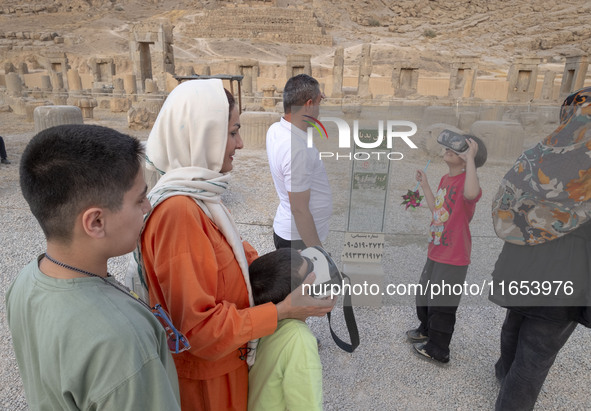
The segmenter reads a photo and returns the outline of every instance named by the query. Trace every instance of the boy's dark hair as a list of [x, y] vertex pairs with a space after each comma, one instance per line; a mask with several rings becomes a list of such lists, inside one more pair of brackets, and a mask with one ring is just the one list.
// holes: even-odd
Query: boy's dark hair
[[263, 304], [269, 302], [277, 304], [282, 301], [296, 288], [303, 282], [299, 270], [304, 262], [303, 258], [298, 251], [292, 248], [280, 248], [280, 249], [261, 256], [253, 261], [249, 267], [249, 273], [252, 292], [255, 305]]
[[474, 160], [476, 169], [477, 168], [482, 167], [485, 163], [487, 159], [487, 150], [486, 146], [483, 141], [479, 138], [473, 135], [467, 135], [464, 137], [473, 139], [478, 145], [478, 150], [476, 154]]
[[47, 239], [54, 239], [67, 242], [71, 239], [76, 217], [85, 209], [91, 206], [105, 207], [116, 212], [122, 205], [124, 194], [132, 187], [140, 169], [143, 156], [143, 148], [140, 142], [135, 138], [105, 127], [90, 125], [62, 125], [49, 128], [40, 132], [31, 139], [23, 153], [20, 164], [20, 184], [22, 193], [29, 205], [31, 211], [38, 221]]
[[299, 74], [289, 79], [286, 84], [283, 91], [283, 105], [285, 113], [291, 113], [292, 106], [304, 106], [308, 100], [317, 98], [320, 93], [319, 82], [311, 76], [304, 74]]

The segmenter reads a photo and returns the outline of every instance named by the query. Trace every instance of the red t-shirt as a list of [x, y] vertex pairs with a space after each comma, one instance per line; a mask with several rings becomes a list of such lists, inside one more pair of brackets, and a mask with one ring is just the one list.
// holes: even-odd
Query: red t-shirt
[[476, 199], [468, 200], [463, 196], [465, 177], [465, 172], [456, 176], [451, 177], [447, 174], [442, 177], [435, 198], [435, 209], [430, 227], [431, 235], [429, 241], [428, 258], [437, 262], [460, 266], [464, 266], [470, 264], [471, 244], [471, 236], [469, 228], [469, 224], [474, 214], [476, 205], [482, 194], [481, 189]]

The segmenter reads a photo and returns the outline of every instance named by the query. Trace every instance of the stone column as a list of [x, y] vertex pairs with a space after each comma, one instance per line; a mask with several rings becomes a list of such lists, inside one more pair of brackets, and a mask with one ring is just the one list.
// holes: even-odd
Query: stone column
[[35, 108], [33, 113], [35, 128], [35, 134], [45, 129], [55, 126], [65, 124], [83, 124], [83, 119], [81, 109], [75, 106], [53, 105], [55, 106], [39, 106]]
[[369, 86], [369, 82], [372, 70], [371, 53], [371, 44], [365, 44], [362, 46], [362, 50], [360, 58], [360, 62], [358, 82], [358, 86], [357, 95], [363, 98], [372, 98]]
[[78, 101], [78, 105], [80, 108], [84, 119], [85, 118], [93, 118], [93, 109], [98, 105], [96, 99], [92, 98], [80, 98]]
[[451, 66], [450, 81], [448, 91], [448, 97], [456, 99], [459, 98], [464, 98], [473, 97], [476, 78], [477, 67], [476, 64], [477, 58], [473, 56], [462, 56], [460, 57], [456, 57]]
[[15, 97], [23, 97], [23, 87], [21, 79], [19, 75], [15, 72], [11, 72], [5, 75], [5, 79], [8, 95]]
[[261, 112], [245, 112], [240, 116], [241, 128], [241, 136], [244, 142], [244, 146], [248, 148], [265, 148], [266, 140], [266, 133], [269, 127], [274, 123], [280, 120], [281, 116], [279, 113]]
[[115, 96], [120, 96], [124, 94], [125, 94], [124, 81], [123, 79], [119, 78], [115, 78], [113, 81], [113, 87], [114, 85], [113, 94]]
[[262, 103], [263, 107], [268, 107], [270, 108], [275, 106], [275, 102], [274, 95], [276, 90], [275, 86], [269, 86], [271, 87], [267, 87], [263, 88], [263, 99]]
[[523, 57], [518, 59], [511, 67], [508, 74], [507, 80], [509, 83], [507, 100], [510, 102], [526, 102], [530, 101], [534, 98], [535, 90], [537, 82], [538, 66], [541, 60], [538, 58], [529, 58]]
[[342, 89], [343, 85], [344, 65], [344, 50], [343, 46], [339, 46], [335, 51], [334, 63], [333, 70], [333, 89], [331, 97], [336, 98], [343, 98], [343, 93]]
[[64, 83], [62, 73], [53, 72], [52, 71], [51, 76], [52, 87], [54, 91], [61, 90], [59, 91], [64, 90]]
[[152, 79], [146, 79], [145, 82], [144, 89], [147, 95], [148, 94], [158, 93], [158, 86], [156, 81]]
[[81, 78], [77, 70], [75, 69], [70, 69], [67, 73], [69, 89], [71, 91], [81, 91], [82, 89], [82, 83]]
[[399, 97], [406, 97], [417, 93], [418, 85], [419, 71], [418, 67], [408, 63], [398, 63], [394, 65], [392, 76], [392, 86], [394, 90], [394, 96]]
[[566, 58], [566, 62], [560, 89], [560, 99], [563, 99], [573, 92], [584, 87], [585, 79], [589, 64], [587, 56], [572, 56]]
[[27, 64], [24, 62], [23, 62], [17, 65], [17, 71], [19, 75], [29, 74]]
[[137, 94], [137, 89], [136, 76], [133, 74], [126, 74], [124, 77], [124, 87], [126, 94], [132, 98], [133, 99], [135, 99]]
[[544, 77], [541, 94], [540, 100], [545, 101], [549, 101], [553, 100], [554, 83], [556, 75], [557, 74], [551, 71], [547, 71], [544, 73]]
[[41, 89], [44, 91], [50, 91], [52, 90], [52, 86], [50, 78], [48, 75], [44, 75], [42, 76], [41, 77]]

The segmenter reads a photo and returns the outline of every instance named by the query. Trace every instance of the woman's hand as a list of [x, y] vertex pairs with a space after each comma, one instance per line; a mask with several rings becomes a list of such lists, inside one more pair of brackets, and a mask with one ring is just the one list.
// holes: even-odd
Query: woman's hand
[[289, 294], [283, 301], [276, 305], [278, 317], [278, 321], [288, 318], [298, 319], [302, 321], [311, 316], [323, 316], [332, 310], [336, 302], [336, 298], [329, 297], [323, 298], [315, 298], [306, 293], [310, 288], [316, 278], [315, 273], [310, 273], [301, 285]]

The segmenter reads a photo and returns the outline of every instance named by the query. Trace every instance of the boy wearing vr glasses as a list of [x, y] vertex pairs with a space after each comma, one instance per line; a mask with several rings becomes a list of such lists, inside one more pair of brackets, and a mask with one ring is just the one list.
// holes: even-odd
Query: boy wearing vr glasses
[[[275, 410], [294, 409], [323, 410], [322, 385], [322, 366], [319, 358], [317, 341], [305, 322], [295, 319], [285, 319], [278, 322], [277, 329], [273, 334], [260, 339], [257, 348], [256, 360], [249, 373], [248, 410]], [[253, 261], [249, 267], [249, 273], [253, 297], [255, 305], [271, 302], [276, 304], [284, 300], [293, 290], [301, 285], [303, 281], [312, 271], [314, 266], [311, 260], [303, 256], [293, 248], [280, 248]]]
[[[470, 259], [471, 249], [471, 237], [469, 225], [475, 211], [476, 204], [481, 197], [481, 190], [478, 179], [476, 169], [485, 163], [487, 155], [484, 143], [474, 136], [465, 136], [445, 129], [438, 137], [437, 142], [445, 147], [443, 158], [450, 172], [442, 177], [436, 193], [432, 192], [424, 171], [417, 169], [416, 178], [420, 185], [432, 215], [427, 261], [424, 267], [419, 281], [422, 289], [430, 285], [437, 284], [441, 286], [441, 290], [452, 290], [454, 284], [464, 284]], [[418, 354], [441, 363], [449, 363], [449, 347], [454, 329], [457, 309], [461, 296], [448, 292], [429, 299], [430, 290], [416, 295], [416, 309], [420, 324], [418, 328], [407, 331], [407, 336]], [[443, 284], [450, 285], [446, 289]]]

